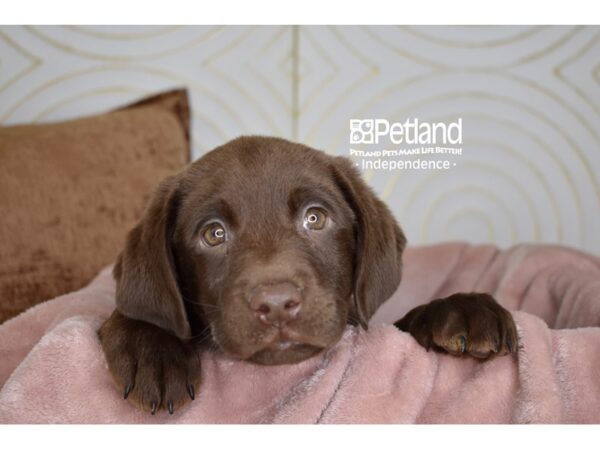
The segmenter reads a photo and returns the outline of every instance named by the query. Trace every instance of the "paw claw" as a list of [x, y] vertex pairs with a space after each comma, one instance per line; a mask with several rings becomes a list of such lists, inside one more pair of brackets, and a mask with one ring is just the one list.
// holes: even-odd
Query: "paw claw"
[[189, 395], [192, 400], [196, 399], [195, 398], [195, 393], [194, 388], [192, 384], [188, 384], [187, 389]]
[[464, 336], [460, 336], [459, 339], [460, 345], [460, 349], [461, 353], [465, 353], [466, 349], [466, 339]]
[[157, 402], [153, 401], [151, 403], [151, 414], [154, 415], [156, 414], [157, 408]]
[[168, 411], [171, 416], [174, 412], [174, 408], [173, 403], [174, 402], [170, 401], [168, 403]]
[[125, 387], [124, 394], [124, 399], [127, 399], [133, 387], [134, 386], [130, 383]]

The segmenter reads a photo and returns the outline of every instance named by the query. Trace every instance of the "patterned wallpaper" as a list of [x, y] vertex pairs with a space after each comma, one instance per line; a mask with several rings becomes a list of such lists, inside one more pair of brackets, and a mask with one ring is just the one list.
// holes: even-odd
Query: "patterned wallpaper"
[[0, 124], [54, 121], [99, 112], [169, 87], [188, 86], [194, 108], [193, 149], [195, 158], [232, 137], [247, 133], [277, 135], [306, 143], [334, 154], [349, 154], [349, 118], [382, 118], [402, 122], [408, 116], [430, 121], [463, 120], [463, 153], [457, 166], [447, 171], [366, 171], [363, 176], [384, 197], [400, 221], [412, 245], [458, 239], [506, 246], [519, 242], [548, 242], [565, 244], [600, 253], [600, 26], [473, 26], [465, 27], [317, 26], [1, 26], [0, 31]]

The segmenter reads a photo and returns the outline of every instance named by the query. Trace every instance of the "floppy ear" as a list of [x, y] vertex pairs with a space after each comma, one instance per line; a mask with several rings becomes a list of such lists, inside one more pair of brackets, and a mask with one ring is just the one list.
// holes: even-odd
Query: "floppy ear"
[[174, 227], [179, 205], [178, 179], [176, 176], [165, 179], [157, 188], [142, 218], [135, 228], [128, 234], [125, 248], [120, 255], [114, 270], [114, 275], [117, 282], [116, 297], [117, 309], [127, 317], [151, 323], [170, 332], [181, 339], [188, 339], [191, 334], [190, 327], [177, 281], [172, 246]]
[[364, 181], [359, 173], [349, 160], [343, 157], [336, 157], [333, 164], [334, 176], [356, 218], [355, 237], [356, 241], [354, 267], [354, 303], [351, 307], [351, 314], [355, 315], [365, 330], [369, 320], [381, 304], [385, 302], [394, 292], [400, 283], [402, 270], [402, 255], [406, 242], [406, 238], [388, 208]]

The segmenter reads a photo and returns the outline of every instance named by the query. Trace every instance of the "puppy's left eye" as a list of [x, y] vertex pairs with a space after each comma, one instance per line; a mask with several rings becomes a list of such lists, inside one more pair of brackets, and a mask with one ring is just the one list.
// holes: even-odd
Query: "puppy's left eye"
[[202, 234], [203, 240], [208, 246], [213, 247], [219, 245], [223, 243], [227, 240], [227, 233], [223, 225], [219, 223], [210, 223], [204, 230]]
[[327, 215], [326, 211], [321, 208], [316, 207], [312, 207], [307, 210], [305, 214], [303, 223], [305, 229], [310, 230], [320, 230], [324, 228], [327, 222]]

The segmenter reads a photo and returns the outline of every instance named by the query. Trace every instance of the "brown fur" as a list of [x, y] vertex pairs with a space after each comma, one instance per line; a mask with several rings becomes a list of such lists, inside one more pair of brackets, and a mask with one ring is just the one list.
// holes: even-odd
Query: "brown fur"
[[[210, 337], [219, 349], [233, 357], [264, 364], [295, 363], [331, 346], [338, 341], [347, 323], [359, 324], [366, 328], [369, 319], [377, 309], [397, 288], [401, 277], [401, 257], [405, 244], [404, 235], [385, 204], [379, 200], [347, 159], [329, 156], [305, 146], [280, 139], [261, 137], [243, 137], [230, 142], [209, 153], [176, 176], [166, 179], [158, 188], [142, 220], [131, 232], [115, 269], [117, 284], [117, 309], [99, 332], [111, 371], [127, 397], [153, 413], [160, 408], [171, 411], [195, 393], [199, 386], [199, 369], [194, 350], [201, 340]], [[281, 295], [290, 297], [299, 312], [276, 324], [265, 322], [259, 308], [263, 300], [275, 309]], [[201, 243], [204, 225], [218, 219], [226, 227], [230, 240], [212, 248]], [[306, 209], [316, 204], [328, 213], [329, 222], [319, 231], [304, 229], [302, 220]], [[468, 314], [478, 314], [475, 307]]]

